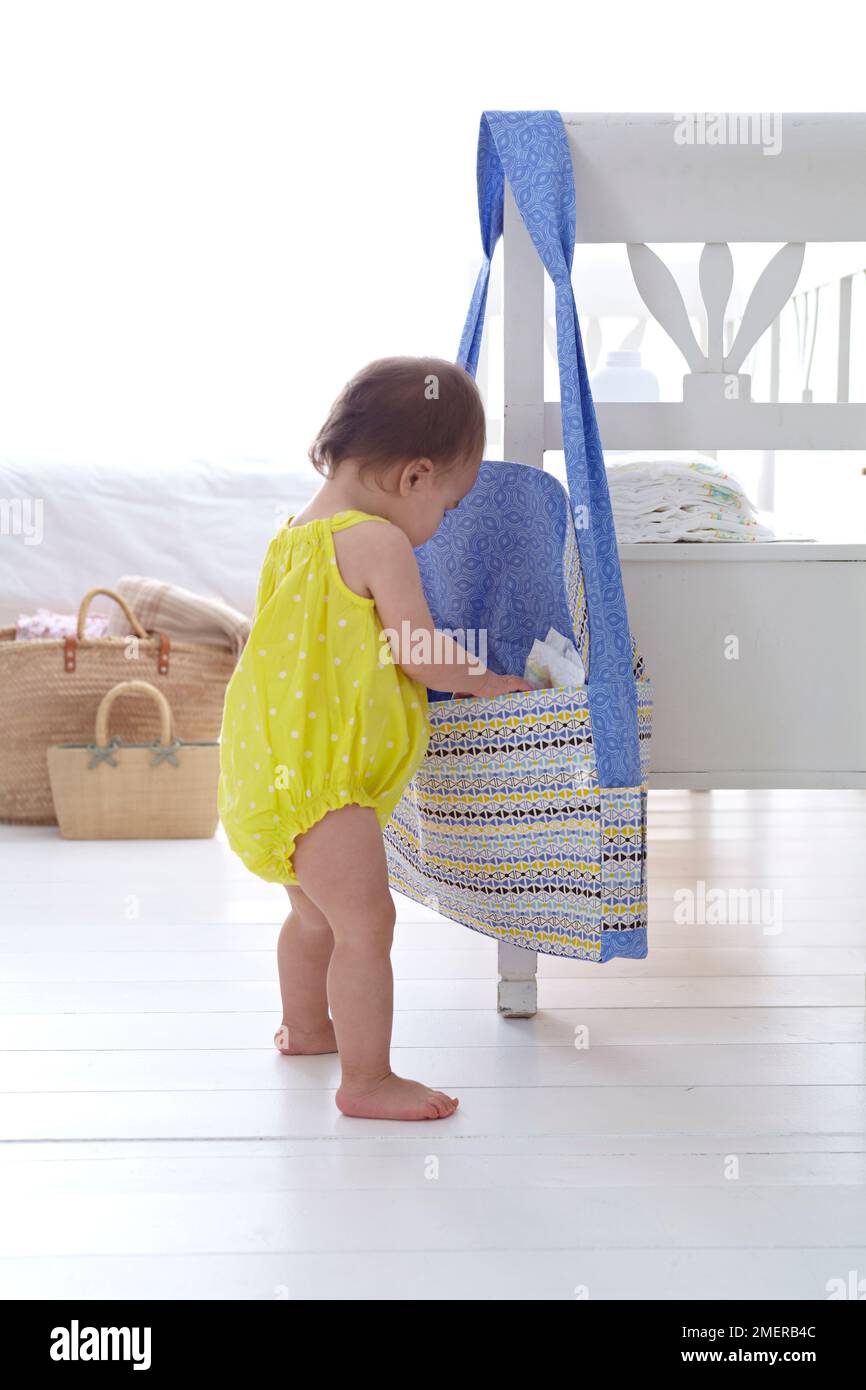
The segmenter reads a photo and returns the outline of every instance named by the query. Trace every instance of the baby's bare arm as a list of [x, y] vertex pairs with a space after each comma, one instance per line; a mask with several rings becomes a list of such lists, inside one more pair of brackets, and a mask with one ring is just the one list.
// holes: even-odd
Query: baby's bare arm
[[487, 670], [484, 664], [447, 633], [436, 629], [424, 594], [417, 562], [409, 538], [395, 525], [368, 527], [371, 534], [364, 578], [373, 597], [382, 626], [388, 632], [395, 661], [413, 680], [437, 690], [457, 692], [470, 691], [480, 697], [530, 688], [524, 680], [511, 676], [499, 676]]

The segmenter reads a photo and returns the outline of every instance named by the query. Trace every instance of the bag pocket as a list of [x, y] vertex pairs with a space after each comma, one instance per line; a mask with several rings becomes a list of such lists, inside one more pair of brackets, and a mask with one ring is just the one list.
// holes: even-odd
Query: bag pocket
[[417, 775], [425, 779], [474, 778], [489, 779], [493, 788], [500, 776], [536, 776], [540, 771], [586, 784], [595, 784], [596, 778], [588, 695], [586, 688], [548, 688], [500, 695], [487, 699], [457, 699], [430, 706], [430, 739], [426, 756]]

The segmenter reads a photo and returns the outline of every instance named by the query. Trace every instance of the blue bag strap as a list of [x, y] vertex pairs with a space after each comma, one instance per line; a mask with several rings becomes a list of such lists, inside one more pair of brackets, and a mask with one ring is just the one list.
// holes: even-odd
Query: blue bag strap
[[571, 279], [576, 223], [576, 193], [566, 129], [558, 111], [486, 112], [481, 117], [477, 163], [478, 201], [484, 257], [461, 340], [457, 362], [475, 376], [483, 331], [492, 256], [503, 229], [504, 183], [507, 178], [521, 216], [555, 288], [562, 427], [567, 478], [585, 587], [589, 629], [589, 696], [599, 780], [601, 787], [633, 787], [640, 784], [637, 694], [633, 670], [631, 640], [602, 448], [588, 378]]

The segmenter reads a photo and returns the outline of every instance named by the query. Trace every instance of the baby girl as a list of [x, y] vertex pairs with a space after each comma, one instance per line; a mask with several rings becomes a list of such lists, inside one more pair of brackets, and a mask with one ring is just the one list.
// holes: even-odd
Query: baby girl
[[291, 907], [279, 937], [278, 960], [283, 1016], [275, 1041], [285, 1055], [339, 1052], [342, 1072], [336, 1103], [345, 1116], [406, 1120], [439, 1119], [455, 1113], [458, 1099], [393, 1073], [389, 1064], [394, 992], [390, 956], [395, 916], [381, 831], [424, 755], [429, 737], [427, 689], [488, 697], [529, 688], [521, 678], [493, 674], [446, 632], [435, 631], [413, 550], [436, 532], [446, 511], [457, 506], [476, 481], [485, 439], [484, 408], [472, 377], [451, 363], [433, 358], [392, 358], [374, 362], [348, 382], [309, 451], [312, 464], [325, 480], [309, 504], [278, 532], [265, 556], [250, 639], [227, 690], [221, 738], [220, 813], [230, 844], [253, 873], [287, 888]]

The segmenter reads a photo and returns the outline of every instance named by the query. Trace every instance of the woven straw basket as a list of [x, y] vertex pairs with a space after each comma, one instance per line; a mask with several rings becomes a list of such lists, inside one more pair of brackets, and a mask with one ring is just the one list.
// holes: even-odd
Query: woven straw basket
[[[77, 637], [17, 642], [14, 628], [0, 629], [0, 822], [48, 824], [56, 823], [45, 753], [49, 744], [90, 741], [99, 703], [110, 687], [135, 675], [151, 681], [170, 699], [177, 736], [188, 741], [218, 739], [225, 689], [235, 666], [235, 656], [220, 647], [173, 641], [163, 634], [148, 634], [123, 599], [109, 589], [94, 589], [84, 597], [78, 614]], [[91, 601], [98, 594], [108, 595], [123, 609], [135, 637], [85, 640], [85, 621]], [[148, 742], [156, 738], [160, 728], [159, 713], [153, 705], [133, 711], [125, 701], [115, 715], [115, 733], [128, 741]]]
[[[61, 834], [68, 839], [210, 838], [215, 832], [218, 818], [217, 789], [219, 773], [219, 745], [217, 741], [191, 743], [174, 738], [171, 709], [164, 695], [153, 685], [142, 680], [118, 683], [103, 698], [97, 710], [94, 741], [86, 745], [75, 744], [48, 748], [47, 759], [51, 787]], [[145, 695], [156, 708], [160, 722], [159, 742], [131, 744], [108, 734], [109, 716], [118, 697]]]

